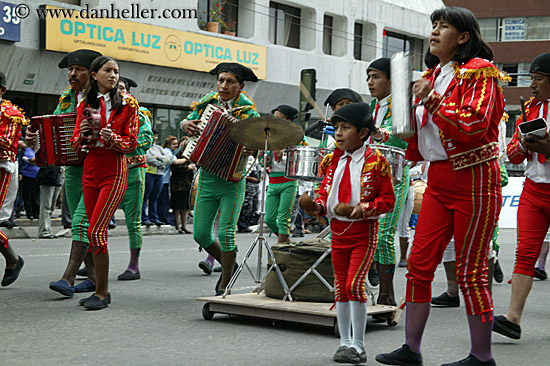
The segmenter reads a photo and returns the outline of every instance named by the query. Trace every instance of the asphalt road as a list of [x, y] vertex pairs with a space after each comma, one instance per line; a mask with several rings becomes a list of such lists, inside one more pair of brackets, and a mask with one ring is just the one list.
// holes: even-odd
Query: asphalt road
[[[145, 236], [141, 259], [142, 280], [127, 282], [116, 281], [116, 276], [125, 270], [129, 254], [127, 237], [114, 235], [109, 240], [111, 254], [110, 287], [113, 302], [107, 309], [93, 312], [78, 306], [78, 299], [89, 294], [77, 294], [73, 299], [67, 299], [48, 289], [48, 282], [59, 279], [67, 263], [70, 239], [66, 238], [55, 240], [15, 239], [10, 242], [26, 262], [20, 278], [8, 288], [0, 288], [0, 366], [34, 365], [263, 365], [334, 365], [332, 355], [339, 346], [332, 329], [217, 314], [211, 321], [204, 320], [201, 313], [202, 303], [195, 301], [195, 297], [212, 295], [218, 275], [205, 276], [196, 264], [205, 256], [199, 252], [190, 235]], [[522, 323], [522, 339], [517, 342], [494, 333], [493, 352], [498, 365], [548, 365], [550, 357], [550, 311], [548, 307], [550, 281], [536, 281], [527, 304]], [[457, 308], [433, 308], [424, 337], [422, 351], [426, 365], [437, 365], [466, 357], [469, 349], [469, 337], [464, 306]], [[404, 343], [404, 318], [395, 328], [369, 321], [366, 338], [369, 365], [375, 365], [374, 357], [377, 353], [390, 351]], [[515, 234], [513, 230], [502, 230], [500, 236], [502, 248], [500, 259], [505, 272], [505, 280], [509, 279], [514, 260]], [[511, 286], [505, 283], [493, 285], [496, 314], [502, 314], [508, 306]], [[234, 293], [250, 291], [254, 286], [249, 274], [243, 273], [234, 287]], [[251, 234], [239, 234], [237, 239], [241, 249], [239, 258], [243, 257], [255, 236]], [[437, 295], [446, 289], [444, 269], [438, 268], [433, 292]], [[397, 297], [404, 293], [405, 269], [398, 267], [395, 282]], [[0, 272], [5, 267], [0, 259]]]

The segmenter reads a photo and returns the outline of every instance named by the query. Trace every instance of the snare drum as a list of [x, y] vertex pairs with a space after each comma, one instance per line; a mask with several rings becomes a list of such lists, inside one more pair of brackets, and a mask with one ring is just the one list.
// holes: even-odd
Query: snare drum
[[322, 181], [323, 177], [319, 177], [319, 169], [326, 154], [330, 153], [330, 149], [308, 146], [303, 146], [300, 145], [287, 148], [287, 155], [285, 171], [285, 177], [291, 179], [298, 179], [310, 181]]
[[403, 178], [403, 169], [405, 162], [405, 152], [403, 149], [392, 146], [384, 145], [369, 145], [373, 151], [377, 149], [379, 150], [388, 162], [391, 168], [391, 172], [394, 179], [394, 183], [401, 183]]

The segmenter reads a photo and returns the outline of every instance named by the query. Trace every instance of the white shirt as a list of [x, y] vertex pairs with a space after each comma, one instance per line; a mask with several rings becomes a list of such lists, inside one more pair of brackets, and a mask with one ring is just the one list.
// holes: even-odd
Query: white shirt
[[[533, 153], [531, 160], [528, 161], [525, 171], [525, 176], [537, 183], [550, 183], [550, 162], [546, 162], [542, 165], [538, 160], [538, 153]], [[544, 117], [544, 104], [542, 104], [539, 113], [538, 118], [545, 118], [546, 121], [548, 121], [550, 116], [550, 106], [549, 106], [547, 115]], [[542, 103], [550, 103], [549, 99]], [[550, 126], [546, 128], [550, 131]]]
[[[439, 128], [433, 121], [431, 113], [427, 112], [427, 121], [423, 128], [421, 128], [425, 106], [420, 106], [416, 108], [416, 115], [418, 146], [420, 152], [426, 161], [439, 161], [448, 160], [448, 157], [442, 144], [439, 133]], [[433, 89], [439, 94], [444, 95], [454, 76], [454, 69], [451, 61], [444, 66], [438, 65], [441, 69], [441, 71], [434, 83]]]
[[330, 218], [336, 218], [342, 221], [358, 221], [360, 220], [350, 219], [346, 217], [339, 216], [335, 214], [333, 208], [339, 202], [338, 199], [339, 186], [342, 179], [348, 156], [351, 156], [350, 167], [351, 198], [349, 204], [350, 205], [358, 205], [360, 201], [361, 187], [361, 174], [365, 159], [366, 143], [362, 147], [352, 153], [345, 152], [338, 162], [332, 181], [333, 182], [327, 200], [327, 216]]

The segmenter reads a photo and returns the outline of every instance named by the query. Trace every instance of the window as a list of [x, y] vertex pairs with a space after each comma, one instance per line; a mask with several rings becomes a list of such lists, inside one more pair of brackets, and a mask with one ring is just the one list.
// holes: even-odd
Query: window
[[326, 54], [332, 54], [332, 47], [333, 25], [333, 17], [328, 15], [324, 15], [323, 28], [323, 52]]
[[206, 30], [206, 22], [220, 22], [220, 31], [237, 32], [239, 0], [198, 0], [197, 20], [200, 28]]
[[385, 32], [383, 47], [383, 57], [387, 57], [389, 58], [394, 54], [400, 52], [411, 52], [413, 59], [413, 68], [416, 70], [422, 70], [423, 54], [423, 40], [391, 32]]
[[376, 25], [369, 23], [364, 23], [356, 22], [354, 25], [354, 46], [353, 50], [354, 58], [358, 60], [368, 61], [373, 60], [376, 56], [376, 46], [375, 48], [376, 41], [374, 40], [376, 37]]
[[519, 63], [517, 64], [502, 64], [498, 65], [499, 68], [510, 76], [512, 80], [504, 86], [515, 87], [529, 87], [531, 83], [531, 79], [529, 71], [530, 67], [530, 63]]
[[191, 112], [187, 110], [182, 110], [163, 108], [149, 108], [153, 114], [154, 117], [153, 126], [159, 133], [159, 137], [157, 143], [161, 145], [164, 139], [170, 135], [176, 136], [178, 139], [183, 136], [183, 132], [179, 126], [181, 121]]
[[361, 60], [363, 37], [363, 24], [359, 23], [355, 23], [354, 26], [354, 49], [353, 47], [354, 58], [358, 60]]
[[485, 19], [478, 19], [482, 36], [485, 41], [489, 42], [493, 42], [498, 41], [499, 29], [499, 18], [487, 18]]
[[271, 43], [293, 48], [300, 48], [300, 23], [301, 11], [300, 9], [280, 4], [274, 2], [270, 2], [269, 8], [269, 13], [270, 17], [269, 22], [269, 39]]
[[501, 70], [505, 72], [510, 76], [512, 80], [506, 85], [512, 87], [517, 86], [518, 72], [518, 65], [516, 64], [506, 64], [502, 65]]
[[546, 40], [550, 39], [550, 16], [543, 16], [539, 17], [526, 17], [526, 30], [525, 39], [532, 40]]

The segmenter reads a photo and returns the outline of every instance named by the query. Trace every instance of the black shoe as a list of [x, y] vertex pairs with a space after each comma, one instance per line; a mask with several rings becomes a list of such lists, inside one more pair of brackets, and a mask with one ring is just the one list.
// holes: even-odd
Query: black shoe
[[111, 221], [108, 225], [108, 228], [110, 229], [114, 229], [118, 226], [117, 225], [116, 223], [111, 223]]
[[211, 275], [212, 273], [212, 266], [206, 261], [200, 261], [198, 265], [201, 270], [207, 275]]
[[521, 328], [520, 326], [509, 321], [502, 315], [499, 315], [494, 317], [493, 331], [500, 334], [513, 339], [520, 339], [521, 335]]
[[440, 295], [436, 297], [432, 297], [432, 302], [431, 300], [432, 305], [436, 305], [446, 307], [459, 307], [460, 305], [460, 297], [458, 296], [449, 296], [447, 292], [445, 292]]
[[6, 267], [5, 271], [1, 284], [4, 287], [8, 286], [14, 282], [16, 281], [20, 274], [22, 268], [24, 264], [24, 259], [20, 256], [18, 256], [18, 261], [15, 268], [13, 269], [7, 269]]
[[372, 265], [368, 273], [368, 279], [371, 285], [374, 286], [378, 286], [380, 282], [379, 278], [378, 273], [374, 267]]
[[213, 268], [213, 272], [220, 273], [222, 271], [221, 266], [217, 266]]
[[538, 267], [536, 267], [534, 277], [540, 280], [546, 280], [548, 277], [546, 272]]
[[489, 361], [481, 361], [474, 356], [470, 354], [469, 356], [464, 359], [454, 362], [444, 364], [440, 366], [496, 366], [494, 359], [493, 359]]
[[117, 280], [127, 281], [128, 280], [136, 280], [140, 279], [140, 272], [133, 273], [129, 270], [127, 270], [125, 271], [117, 277]]
[[77, 271], [77, 275], [83, 277], [88, 277], [88, 275], [86, 267], [82, 268]]
[[494, 269], [493, 276], [496, 282], [498, 283], [502, 283], [503, 281], [503, 272], [500, 265], [498, 260], [496, 260], [494, 265]]
[[167, 225], [167, 224], [161, 221], [158, 221], [154, 222], [155, 225], [159, 227], [163, 225]]
[[422, 358], [421, 353], [414, 353], [406, 343], [402, 347], [389, 353], [379, 354], [375, 357], [375, 360], [382, 364], [393, 365], [421, 366], [422, 366]]
[[[79, 305], [81, 306], [85, 306], [83, 305], [95, 295], [91, 295], [91, 296], [83, 298], [79, 300]], [[110, 305], [111, 301], [111, 297], [110, 293], [108, 293], [107, 297], [107, 301]]]
[[147, 220], [147, 221], [142, 222], [142, 226], [146, 226], [149, 227], [153, 225], [154, 225], [151, 221]]
[[[223, 274], [220, 274], [220, 276], [215, 286], [216, 297], [217, 296], [219, 295], [217, 295], [220, 289], [219, 290], [219, 286], [220, 286]], [[236, 263], [235, 263], [233, 271], [233, 275], [237, 270], [239, 265]]]
[[[340, 353], [337, 352], [334, 356], [334, 361], [341, 363], [358, 364], [367, 362], [366, 352], [362, 352], [360, 355], [354, 347], [349, 347], [344, 350]], [[341, 347], [340, 346], [339, 351]]]
[[0, 227], [3, 227], [10, 228], [10, 229], [18, 225], [16, 225], [16, 224], [8, 220], [7, 220], [5, 221], [4, 221], [0, 223]]
[[347, 351], [349, 347], [345, 346], [340, 346], [337, 350], [333, 357], [333, 360], [336, 362], [341, 362], [339, 361], [338, 361], [341, 357], [342, 354]]
[[292, 234], [292, 237], [304, 237], [304, 234], [301, 230], [300, 232], [296, 232]]
[[102, 300], [97, 296], [94, 293], [83, 305], [86, 309], [93, 310], [100, 310], [105, 308], [108, 307], [108, 303], [110, 303], [110, 297], [106, 297]]
[[218, 291], [217, 289], [215, 296], [223, 296], [225, 292], [225, 290], [223, 290], [219, 289]]

